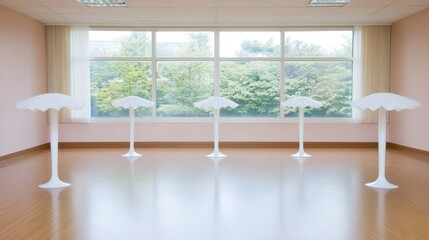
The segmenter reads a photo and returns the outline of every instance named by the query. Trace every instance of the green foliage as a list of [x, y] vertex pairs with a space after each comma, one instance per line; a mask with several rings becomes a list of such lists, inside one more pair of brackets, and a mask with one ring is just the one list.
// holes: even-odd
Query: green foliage
[[213, 50], [209, 44], [210, 40], [210, 38], [208, 34], [204, 33], [189, 33], [189, 37], [191, 41], [183, 48], [179, 51], [178, 56], [186, 56], [199, 57], [212, 56], [213, 54]]
[[[100, 87], [95, 91], [96, 105], [99, 111], [107, 113], [111, 116], [122, 116], [127, 114], [128, 110], [120, 109], [112, 106], [112, 102], [116, 100], [124, 97], [133, 95], [142, 97], [147, 99], [151, 99], [151, 78], [150, 70], [151, 72], [150, 64], [146, 62], [108, 62], [109, 68], [114, 71], [113, 79], [108, 79], [103, 82], [104, 87]], [[147, 115], [151, 111], [147, 109], [139, 108], [136, 111], [136, 115]]]
[[241, 49], [239, 53], [238, 52], [238, 56], [243, 57], [276, 57], [280, 56], [280, 48], [278, 45], [274, 45], [273, 40], [271, 39], [265, 43], [262, 43], [256, 40], [244, 40], [241, 44]]
[[[170, 117], [175, 116], [206, 116], [207, 112], [194, 107], [194, 103], [209, 97], [213, 95], [213, 62], [204, 62], [190, 61], [188, 62], [159, 62], [158, 67], [157, 94], [157, 115]], [[209, 44], [209, 38], [208, 34], [202, 33], [189, 33], [190, 42], [177, 53], [180, 56], [205, 56], [210, 55], [211, 48]]]
[[[151, 99], [151, 84], [151, 65], [147, 62], [111, 62], [93, 61], [90, 68], [91, 80], [91, 91], [93, 96], [91, 97], [92, 105], [92, 114], [99, 116], [128, 116], [128, 110], [120, 108], [113, 107], [112, 102], [116, 100], [130, 95], [139, 96], [147, 99]], [[132, 32], [129, 36], [121, 38], [119, 52], [115, 56], [127, 57], [140, 56], [146, 56], [150, 55], [150, 41], [147, 35], [140, 32]], [[139, 108], [135, 111], [137, 116], [146, 115], [150, 114], [150, 109]]]
[[159, 116], [202, 116], [206, 113], [194, 107], [194, 103], [213, 95], [213, 64], [208, 62], [159, 62], [158, 67], [159, 76], [157, 83], [157, 103], [158, 107], [157, 112]]
[[122, 37], [120, 40], [120, 46], [119, 51], [116, 55], [116, 56], [125, 57], [133, 57], [150, 56], [151, 54], [150, 45], [151, 47], [151, 42], [146, 34], [139, 32], [133, 32], [128, 36]]
[[296, 40], [292, 41], [290, 37], [285, 38], [285, 56], [288, 57], [316, 57], [326, 55], [323, 51], [320, 46], [303, 42], [303, 41]]
[[222, 115], [237, 116], [258, 116], [269, 117], [278, 116], [279, 112], [279, 70], [279, 62], [231, 62], [222, 62], [221, 69], [221, 92], [222, 96], [231, 99], [240, 105], [234, 109], [222, 109]]
[[[351, 117], [351, 111], [350, 107], [352, 86], [352, 61], [285, 61], [285, 99], [295, 96], [306, 96], [323, 102], [323, 107], [319, 109], [305, 108], [305, 116], [324, 117]], [[221, 116], [241, 116], [275, 117], [280, 115], [280, 61], [223, 61], [220, 67], [220, 79], [221, 95], [238, 103], [239, 107], [232, 109], [222, 109]], [[194, 103], [212, 96], [214, 91], [214, 63], [210, 61], [158, 61], [156, 93], [157, 99], [157, 116], [170, 117], [184, 117], [209, 116], [208, 112], [194, 107]], [[118, 116], [127, 115], [128, 110], [114, 108], [111, 104], [114, 100], [131, 95], [139, 96], [150, 99], [152, 95], [151, 68], [151, 62], [112, 62], [92, 61], [91, 66], [91, 73], [93, 108], [93, 114], [99, 116]], [[163, 53], [171, 53], [178, 57], [204, 57], [214, 55], [209, 34], [205, 33], [189, 33], [189, 41], [182, 45], [163, 45]], [[134, 33], [125, 38], [121, 39], [121, 47], [118, 56], [150, 56], [150, 41], [145, 35]], [[239, 57], [259, 57], [263, 56], [274, 57], [279, 56], [280, 47], [271, 40], [265, 42], [251, 41], [242, 41], [241, 50], [237, 53]], [[285, 49], [286, 56], [313, 57], [318, 57], [327, 55], [320, 46], [286, 38]], [[328, 54], [332, 56], [351, 56], [351, 40], [343, 46], [335, 52]], [[297, 116], [297, 109], [285, 108], [285, 116]], [[152, 110], [139, 108], [137, 115], [149, 115]]]
[[[324, 117], [328, 116], [333, 117], [347, 117], [351, 116], [351, 109], [350, 105], [351, 99], [351, 86], [352, 82], [351, 71], [351, 62], [318, 62], [315, 61], [311, 62], [286, 62], [286, 72], [285, 99], [295, 96], [306, 96], [322, 102], [323, 106], [318, 109], [305, 108], [305, 112], [307, 116]], [[286, 108], [285, 113], [289, 116], [294, 116], [297, 114], [296, 109]]]

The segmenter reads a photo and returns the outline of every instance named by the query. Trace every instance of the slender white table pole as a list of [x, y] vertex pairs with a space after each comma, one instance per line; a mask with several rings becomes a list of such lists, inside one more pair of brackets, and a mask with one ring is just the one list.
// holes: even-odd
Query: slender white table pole
[[378, 157], [379, 165], [378, 176], [377, 180], [371, 183], [367, 183], [366, 185], [370, 187], [379, 188], [396, 188], [399, 186], [389, 183], [387, 180], [385, 176], [385, 168], [386, 146], [386, 110], [383, 108], [379, 108], [378, 111]]
[[130, 148], [128, 153], [121, 155], [124, 156], [141, 156], [141, 154], [136, 153], [134, 149], [134, 129], [135, 121], [134, 112], [134, 108], [130, 107], [129, 109], [129, 113], [130, 131]]
[[298, 157], [310, 157], [311, 155], [305, 153], [304, 150], [304, 129], [304, 109], [303, 107], [299, 107], [299, 151], [295, 154], [294, 154], [291, 156]]
[[54, 109], [50, 109], [49, 111], [50, 127], [50, 137], [51, 159], [51, 176], [50, 180], [46, 183], [39, 185], [40, 188], [58, 188], [70, 186], [70, 184], [61, 181], [58, 176], [58, 111]]
[[224, 157], [227, 156], [219, 152], [219, 125], [220, 113], [220, 109], [216, 109], [215, 107], [214, 112], [214, 152], [206, 156], [211, 157]]

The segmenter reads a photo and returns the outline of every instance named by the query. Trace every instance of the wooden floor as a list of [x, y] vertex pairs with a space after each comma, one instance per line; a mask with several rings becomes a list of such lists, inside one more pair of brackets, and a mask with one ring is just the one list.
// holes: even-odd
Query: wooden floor
[[67, 188], [48, 190], [36, 187], [48, 180], [50, 175], [50, 153], [46, 150], [41, 150], [0, 162], [0, 239], [11, 240], [21, 239], [128, 240], [138, 239], [175, 240], [306, 240], [429, 239], [429, 157], [396, 150], [387, 150], [387, 178], [400, 188], [391, 190], [379, 190], [366, 187], [365, 183], [375, 180], [377, 173], [377, 149], [305, 149], [314, 156], [302, 162], [289, 156], [297, 149], [241, 149], [233, 148], [220, 150], [229, 156], [218, 162], [204, 156], [212, 151], [205, 148], [151, 148], [136, 150], [144, 156], [133, 161], [120, 156], [127, 149], [60, 149], [60, 179], [73, 185]]

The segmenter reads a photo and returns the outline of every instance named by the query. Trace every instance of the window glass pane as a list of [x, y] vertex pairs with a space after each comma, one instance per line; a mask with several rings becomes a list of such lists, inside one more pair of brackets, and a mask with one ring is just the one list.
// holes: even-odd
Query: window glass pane
[[280, 32], [220, 32], [220, 57], [280, 57]]
[[213, 57], [214, 36], [214, 32], [156, 32], [157, 50], [157, 56], [160, 57]]
[[[106, 61], [90, 61], [90, 68], [91, 92], [91, 115], [94, 117], [111, 117], [128, 116], [128, 109], [117, 108], [112, 106], [112, 102], [118, 99], [131, 95], [138, 96], [151, 100], [151, 92], [152, 88], [151, 77], [151, 62], [128, 62]], [[151, 116], [151, 108], [141, 108], [135, 109], [135, 116]]]
[[231, 99], [239, 104], [238, 108], [232, 109], [225, 108], [221, 110], [221, 116], [242, 117], [275, 117], [279, 116], [280, 103], [279, 96], [279, 75], [280, 63], [276, 61], [275, 62], [267, 61], [225, 61], [221, 63], [221, 96]]
[[353, 31], [287, 31], [285, 34], [285, 56], [288, 57], [352, 57], [352, 45]]
[[214, 66], [213, 62], [189, 61], [159, 61], [157, 67], [158, 78], [157, 81], [157, 116], [164, 117], [198, 117], [210, 115], [206, 111], [199, 109], [194, 106], [195, 102], [205, 99], [213, 95], [213, 70]]
[[127, 31], [90, 31], [89, 36], [89, 40], [90, 56], [93, 57], [151, 57], [151, 32]]
[[[306, 96], [322, 102], [323, 106], [319, 109], [305, 108], [305, 115], [309, 117], [351, 117], [352, 111], [350, 104], [352, 97], [352, 61], [287, 61], [285, 64], [285, 74], [286, 78], [285, 89], [285, 101], [292, 96]], [[290, 117], [297, 116], [297, 109], [285, 108], [285, 116]]]

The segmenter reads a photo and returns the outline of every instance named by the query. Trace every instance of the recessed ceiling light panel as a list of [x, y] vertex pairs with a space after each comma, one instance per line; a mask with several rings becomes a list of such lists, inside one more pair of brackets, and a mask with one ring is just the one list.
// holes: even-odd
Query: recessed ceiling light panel
[[78, 2], [87, 7], [127, 7], [127, 5], [124, 0], [77, 0]]
[[351, 0], [310, 0], [307, 5], [307, 6], [314, 7], [343, 7], [348, 4]]

